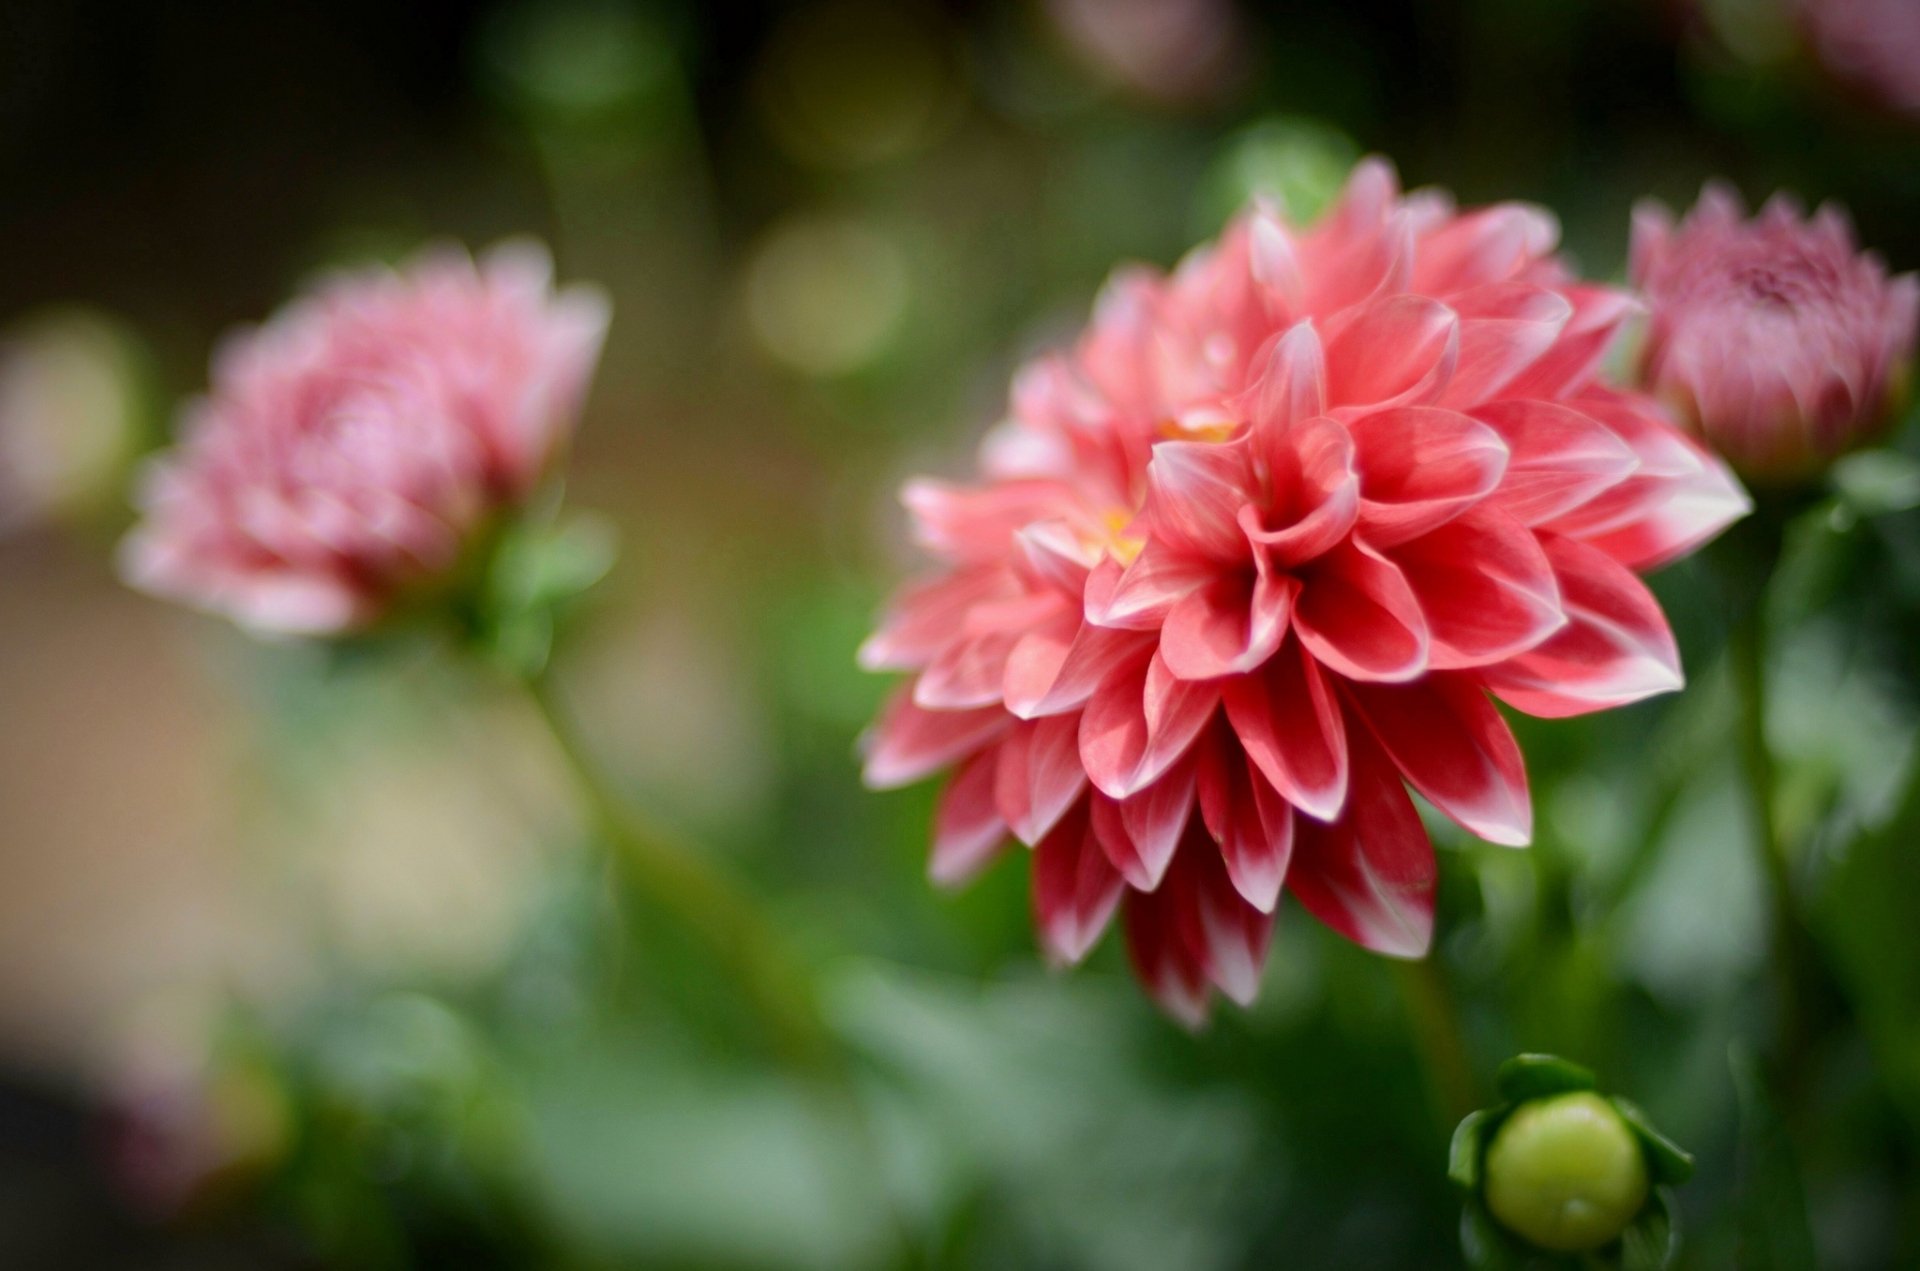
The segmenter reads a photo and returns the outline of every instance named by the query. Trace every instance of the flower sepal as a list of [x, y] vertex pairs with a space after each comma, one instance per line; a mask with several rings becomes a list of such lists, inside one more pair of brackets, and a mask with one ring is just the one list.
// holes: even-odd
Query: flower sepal
[[617, 555], [615, 530], [604, 517], [578, 512], [562, 518], [552, 513], [529, 515], [506, 524], [492, 539], [468, 590], [458, 603], [461, 632], [479, 654], [512, 676], [531, 679], [545, 672], [557, 636], [584, 596], [611, 570]]
[[1503, 1103], [1468, 1115], [1456, 1129], [1450, 1151], [1449, 1178], [1465, 1192], [1460, 1238], [1467, 1265], [1477, 1271], [1531, 1271], [1538, 1268], [1580, 1268], [1584, 1271], [1661, 1271], [1674, 1263], [1681, 1240], [1674, 1189], [1692, 1176], [1693, 1158], [1654, 1127], [1643, 1111], [1628, 1100], [1600, 1094], [1592, 1071], [1557, 1056], [1527, 1053], [1504, 1063], [1496, 1081]]

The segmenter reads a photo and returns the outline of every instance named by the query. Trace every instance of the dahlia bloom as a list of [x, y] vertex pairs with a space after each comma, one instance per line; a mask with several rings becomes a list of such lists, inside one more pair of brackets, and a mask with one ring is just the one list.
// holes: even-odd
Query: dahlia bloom
[[331, 635], [367, 626], [410, 590], [448, 576], [492, 519], [533, 492], [570, 434], [596, 363], [608, 317], [607, 301], [591, 287], [553, 291], [549, 256], [532, 242], [496, 247], [476, 262], [455, 248], [430, 252], [399, 271], [377, 269], [335, 277], [258, 328], [228, 337], [213, 357], [211, 392], [187, 407], [181, 443], [149, 468], [135, 495], [143, 519], [122, 546], [122, 573], [142, 590], [226, 614], [254, 631]]
[[1641, 365], [1644, 384], [1672, 405], [1685, 423], [1744, 473], [1760, 479], [1792, 478], [1813, 471], [1841, 452], [1872, 439], [1890, 419], [1914, 358], [1920, 283], [1911, 273], [1891, 280], [1877, 255], [1859, 252], [1845, 215], [1829, 204], [1808, 220], [1788, 197], [1778, 194], [1750, 221], [1736, 192], [1718, 183], [1706, 186], [1697, 205], [1677, 226], [1665, 207], [1649, 202], [1635, 209], [1631, 272], [1651, 311]]
[[1720, 463], [1666, 422], [1650, 400], [1597, 385], [1595, 364], [1634, 304], [1621, 292], [1574, 282], [1551, 254], [1558, 230], [1545, 212], [1512, 204], [1459, 214], [1435, 192], [1401, 197], [1388, 165], [1367, 161], [1323, 221], [1304, 232], [1257, 205], [1167, 276], [1138, 269], [1116, 275], [1075, 347], [1027, 366], [1014, 381], [1010, 417], [985, 442], [980, 485], [914, 481], [904, 494], [920, 543], [941, 562], [936, 574], [905, 589], [861, 652], [866, 667], [912, 672], [865, 740], [867, 782], [887, 788], [954, 767], [936, 814], [930, 874], [944, 884], [971, 877], [1014, 837], [1031, 846], [1036, 926], [1054, 961], [1080, 961], [1121, 907], [1135, 972], [1167, 1011], [1197, 1024], [1216, 987], [1242, 1003], [1253, 998], [1282, 889], [1343, 935], [1391, 956], [1420, 956], [1430, 944], [1435, 873], [1432, 848], [1406, 784], [1469, 830], [1497, 843], [1525, 844], [1532, 820], [1520, 752], [1488, 694], [1531, 714], [1563, 717], [1634, 701], [1681, 684], [1673, 640], [1656, 603], [1634, 574], [1693, 548], [1746, 510], [1743, 492]]

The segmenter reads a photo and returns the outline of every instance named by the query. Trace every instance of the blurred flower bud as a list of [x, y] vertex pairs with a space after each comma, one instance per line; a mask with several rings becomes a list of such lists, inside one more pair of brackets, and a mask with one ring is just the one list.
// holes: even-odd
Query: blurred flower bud
[[1910, 0], [1795, 0], [1795, 16], [1817, 59], [1829, 74], [1879, 104], [1920, 125], [1920, 5]]
[[592, 287], [554, 290], [548, 253], [534, 243], [502, 244], [476, 261], [457, 249], [431, 252], [400, 271], [377, 269], [332, 279], [261, 327], [229, 338], [216, 353], [209, 395], [188, 407], [181, 443], [149, 469], [135, 496], [143, 519], [122, 547], [123, 573], [140, 589], [222, 613], [260, 633], [335, 635], [371, 626], [414, 593], [451, 584], [500, 519], [529, 500], [568, 442], [597, 360], [608, 317], [607, 299]]
[[1101, 77], [1138, 95], [1167, 104], [1201, 103], [1215, 100], [1245, 79], [1247, 38], [1232, 0], [1048, 0], [1045, 12], [1076, 55]]
[[1671, 1187], [1687, 1180], [1693, 1159], [1657, 1132], [1634, 1104], [1595, 1092], [1593, 1074], [1579, 1066], [1549, 1055], [1521, 1055], [1501, 1067], [1498, 1082], [1504, 1103], [1466, 1117], [1454, 1135], [1449, 1174], [1468, 1194], [1461, 1234], [1468, 1264], [1474, 1268], [1516, 1265], [1541, 1255], [1579, 1255], [1581, 1267], [1658, 1268], [1668, 1265], [1679, 1245]]
[[30, 319], [0, 334], [0, 535], [36, 521], [80, 517], [107, 508], [117, 495], [127, 467], [138, 447], [144, 412], [144, 381], [138, 344], [119, 325], [100, 315], [74, 309]]
[[1910, 274], [1890, 279], [1880, 258], [1857, 250], [1851, 227], [1841, 210], [1827, 204], [1808, 220], [1792, 200], [1779, 194], [1752, 220], [1731, 188], [1710, 182], [1695, 208], [1677, 226], [1666, 208], [1652, 202], [1635, 209], [1631, 272], [1650, 309], [1650, 321], [1640, 369], [1646, 385], [1679, 413], [1681, 419], [1750, 478], [1783, 483], [1815, 474], [1839, 454], [1874, 440], [1895, 415], [1909, 381], [1920, 309], [1920, 280]]

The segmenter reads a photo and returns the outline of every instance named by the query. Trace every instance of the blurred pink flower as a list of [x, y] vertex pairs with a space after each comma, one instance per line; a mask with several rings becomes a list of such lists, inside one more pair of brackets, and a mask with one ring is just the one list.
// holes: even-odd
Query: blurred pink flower
[[1111, 282], [1076, 348], [1025, 367], [1014, 383], [1011, 416], [983, 447], [983, 486], [912, 482], [904, 495], [920, 539], [942, 570], [901, 593], [861, 655], [867, 667], [912, 672], [866, 740], [866, 780], [884, 788], [957, 767], [936, 814], [931, 875], [952, 884], [984, 868], [1012, 836], [1032, 846], [1033, 897], [1042, 944], [1057, 962], [1080, 961], [1121, 906], [1136, 973], [1168, 1012], [1197, 1023], [1215, 986], [1243, 1003], [1254, 995], [1282, 888], [1340, 933], [1384, 954], [1418, 957], [1430, 944], [1435, 875], [1432, 847], [1403, 782], [1475, 834], [1505, 844], [1528, 842], [1532, 815], [1519, 749], [1488, 693], [1529, 714], [1563, 717], [1623, 704], [1681, 685], [1674, 642], [1655, 600], [1634, 575], [1693, 548], [1746, 510], [1745, 495], [1721, 464], [1666, 422], [1650, 400], [1598, 386], [1594, 368], [1634, 303], [1623, 292], [1572, 282], [1552, 254], [1558, 227], [1544, 211], [1510, 204], [1460, 214], [1437, 192], [1401, 197], [1389, 166], [1366, 161], [1325, 220], [1303, 232], [1256, 206], [1171, 273], [1125, 270]]
[[1912, 0], [1797, 0], [1794, 12], [1816, 56], [1827, 71], [1892, 110], [1920, 123], [1920, 4]]
[[1807, 220], [1793, 201], [1778, 195], [1750, 221], [1737, 194], [1724, 185], [1708, 184], [1695, 208], [1676, 226], [1666, 207], [1645, 202], [1635, 211], [1631, 271], [1651, 310], [1642, 360], [1644, 384], [1672, 405], [1686, 423], [1745, 474], [1765, 480], [1803, 476], [1848, 449], [1872, 440], [1887, 422], [1914, 354], [1920, 285], [1913, 274], [1890, 279], [1876, 255], [1858, 252], [1845, 215], [1829, 204]]
[[143, 519], [121, 548], [123, 574], [138, 588], [220, 612], [261, 633], [332, 634], [377, 620], [406, 590], [448, 575], [493, 516], [530, 495], [569, 437], [596, 363], [609, 313], [599, 291], [577, 285], [555, 294], [546, 250], [525, 241], [501, 245], [476, 262], [456, 248], [433, 250], [399, 271], [376, 269], [335, 277], [258, 328], [230, 336], [214, 355], [210, 394], [188, 406], [180, 445], [151, 465], [136, 494]]

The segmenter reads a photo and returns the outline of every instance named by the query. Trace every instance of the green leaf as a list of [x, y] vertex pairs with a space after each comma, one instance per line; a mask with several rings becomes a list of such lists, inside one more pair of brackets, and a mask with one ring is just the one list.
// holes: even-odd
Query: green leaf
[[1677, 1204], [1671, 1190], [1664, 1186], [1655, 1188], [1641, 1217], [1620, 1236], [1617, 1262], [1621, 1271], [1665, 1271], [1677, 1258], [1681, 1243]]
[[1737, 1047], [1730, 1057], [1740, 1110], [1739, 1175], [1735, 1200], [1738, 1247], [1737, 1264], [1746, 1271], [1793, 1271], [1818, 1265], [1804, 1193], [1790, 1141], [1769, 1096], [1755, 1060]]
[[1920, 506], [1920, 460], [1891, 449], [1870, 449], [1845, 456], [1835, 462], [1831, 470], [1832, 483], [1843, 504], [1858, 515], [1870, 518], [1908, 511]]
[[1477, 1196], [1468, 1200], [1463, 1208], [1460, 1231], [1460, 1237], [1463, 1259], [1470, 1271], [1521, 1271], [1531, 1259], [1531, 1253], [1494, 1220]]
[[1509, 1110], [1503, 1107], [1476, 1111], [1462, 1120], [1453, 1135], [1450, 1147], [1448, 1178], [1471, 1193], [1479, 1191], [1480, 1169], [1486, 1142]]
[[1593, 1090], [1597, 1080], [1590, 1069], [1553, 1055], [1533, 1053], [1515, 1056], [1501, 1065], [1496, 1078], [1496, 1086], [1503, 1098], [1515, 1103], [1567, 1092]]
[[1657, 1182], [1673, 1185], [1683, 1184], [1691, 1178], [1695, 1164], [1693, 1156], [1657, 1130], [1645, 1113], [1638, 1105], [1623, 1097], [1613, 1096], [1610, 1101], [1616, 1111], [1638, 1137], [1646, 1153], [1651, 1172]]

